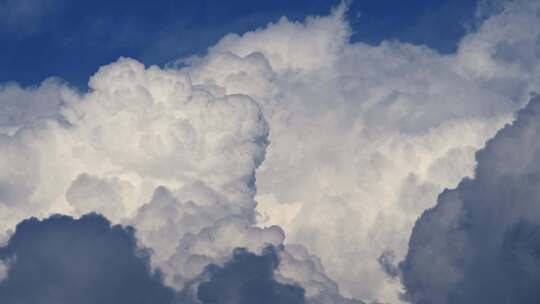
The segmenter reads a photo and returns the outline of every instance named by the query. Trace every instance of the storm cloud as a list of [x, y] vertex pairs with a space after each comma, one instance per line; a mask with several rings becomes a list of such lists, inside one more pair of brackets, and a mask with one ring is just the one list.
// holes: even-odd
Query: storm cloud
[[0, 301], [7, 304], [42, 303], [46, 304], [63, 303], [91, 304], [100, 303], [108, 304], [137, 303], [170, 304], [175, 302], [175, 291], [171, 288], [164, 286], [161, 273], [151, 270], [149, 258], [150, 254], [146, 249], [139, 248], [132, 228], [116, 225], [112, 226], [108, 220], [98, 214], [88, 214], [77, 220], [67, 216], [55, 215], [43, 220], [32, 218], [20, 223], [6, 245], [0, 248], [0, 260], [9, 267], [6, 278], [0, 282]]
[[212, 264], [206, 267], [204, 276], [208, 276], [208, 281], [202, 283], [198, 286], [197, 295], [199, 300], [204, 304], [233, 303], [243, 304], [254, 303], [266, 304], [264, 303], [300, 304], [305, 303], [304, 296], [304, 290], [298, 286], [276, 282], [274, 279], [274, 270], [279, 266], [279, 257], [274, 247], [266, 247], [260, 256], [255, 255], [242, 248], [234, 249], [232, 259], [226, 263], [222, 267]]
[[400, 265], [406, 290], [405, 298], [413, 303], [537, 303], [540, 296], [538, 289], [540, 282], [540, 125], [540, 97], [535, 97], [524, 109], [520, 110], [515, 121], [498, 132], [476, 156], [478, 164], [473, 178], [463, 179], [457, 188], [445, 191], [440, 195], [436, 206], [423, 214], [414, 227], [406, 260]]

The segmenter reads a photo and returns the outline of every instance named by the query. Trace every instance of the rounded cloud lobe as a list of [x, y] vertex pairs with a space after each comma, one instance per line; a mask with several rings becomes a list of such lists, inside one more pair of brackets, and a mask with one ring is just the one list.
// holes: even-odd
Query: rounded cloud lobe
[[[274, 253], [280, 260], [271, 273], [274, 287], [300, 286], [308, 303], [360, 303], [352, 298], [397, 303], [401, 289], [396, 262], [405, 257], [412, 226], [422, 211], [433, 206], [442, 188], [455, 187], [464, 176], [473, 176], [475, 163], [474, 153], [529, 99], [529, 93], [540, 87], [538, 5], [532, 1], [508, 2], [500, 11], [462, 39], [456, 54], [442, 55], [424, 46], [386, 41], [377, 46], [348, 42], [351, 31], [345, 19], [346, 4], [335, 8], [329, 16], [308, 18], [305, 22], [292, 22], [284, 18], [264, 28], [241, 35], [227, 35], [204, 56], [182, 60], [182, 68], [147, 66], [126, 57], [103, 67], [89, 79], [89, 92], [81, 93], [53, 79], [35, 88], [21, 88], [13, 83], [0, 87], [0, 168], [0, 231], [7, 240], [16, 224], [28, 216], [48, 217], [52, 212], [80, 216], [89, 212], [100, 212], [113, 222], [132, 225], [136, 229], [138, 242], [152, 250], [152, 266], [163, 270], [165, 283], [179, 291], [192, 284], [198, 285], [202, 274], [209, 275], [207, 265], [214, 264], [216, 274], [227, 271], [234, 248], [246, 248], [251, 256], [268, 256], [267, 245], [280, 249]], [[525, 223], [507, 234], [522, 236], [535, 228]], [[0, 264], [0, 277], [9, 272], [9, 264]], [[414, 291], [404, 275], [408, 295]], [[526, 246], [526, 239], [508, 247]]]

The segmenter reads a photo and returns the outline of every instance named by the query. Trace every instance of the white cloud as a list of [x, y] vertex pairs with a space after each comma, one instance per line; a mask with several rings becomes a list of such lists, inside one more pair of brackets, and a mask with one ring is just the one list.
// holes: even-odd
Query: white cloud
[[[139, 229], [142, 239], [155, 228], [148, 220], [166, 225], [167, 211], [157, 218], [144, 218], [145, 211], [152, 208], [152, 204], [138, 211], [140, 206], [151, 201], [152, 195], [158, 198], [161, 189], [168, 189], [179, 204], [195, 206], [190, 212], [198, 208], [209, 213], [208, 223], [199, 218], [199, 226], [165, 227], [179, 230], [170, 240], [173, 247], [184, 233], [201, 228], [226, 215], [253, 212], [255, 191], [253, 187], [254, 170], [263, 159], [266, 145], [267, 126], [256, 103], [246, 96], [234, 95], [215, 98], [203, 89], [193, 88], [186, 73], [152, 67], [147, 69], [141, 64], [131, 59], [121, 59], [115, 63], [101, 68], [90, 80], [90, 92], [67, 101], [59, 108], [58, 96], [41, 92], [48, 84], [43, 84], [37, 92], [32, 89], [23, 94], [38, 94], [35, 98], [23, 104], [23, 108], [36, 109], [35, 103], [42, 102], [56, 106], [57, 113], [48, 108], [30, 117], [31, 124], [21, 119], [27, 125], [13, 135], [3, 135], [0, 147], [2, 173], [0, 177], [1, 192], [0, 201], [10, 220], [2, 223], [5, 229], [11, 227], [24, 216], [43, 216], [52, 212], [80, 214], [91, 211], [101, 212], [115, 221], [126, 220], [136, 214], [141, 221]], [[62, 119], [39, 119], [44, 114]], [[198, 218], [200, 214], [192, 214], [191, 218]]]
[[57, 82], [46, 81], [38, 88], [24, 89], [12, 84], [0, 88], [0, 122], [6, 131], [0, 137], [0, 211], [3, 232], [24, 217], [60, 212], [78, 215], [92, 210], [102, 212], [113, 221], [134, 224], [141, 242], [155, 250], [154, 262], [165, 269], [169, 282], [180, 284], [194, 277], [207, 262], [223, 263], [234, 246], [245, 246], [257, 252], [266, 244], [285, 244], [278, 279], [302, 284], [311, 302], [348, 301], [339, 294], [361, 299], [397, 302], [401, 283], [388, 277], [377, 261], [381, 253], [391, 251], [401, 260], [406, 251], [411, 228], [420, 213], [435, 204], [437, 194], [444, 188], [455, 186], [460, 179], [473, 173], [475, 153], [539, 87], [540, 21], [533, 1], [510, 2], [501, 14], [488, 18], [478, 30], [465, 36], [456, 54], [442, 55], [427, 47], [387, 41], [378, 46], [348, 42], [350, 30], [344, 16], [344, 4], [327, 17], [311, 17], [302, 23], [283, 20], [242, 36], [231, 34], [209, 49], [207, 56], [189, 59], [184, 69], [146, 68], [136, 60], [124, 59], [103, 67], [89, 80], [90, 91], [82, 95]]
[[40, 85], [36, 87], [26, 88], [21, 88], [17, 83], [6, 83], [0, 85], [0, 133], [5, 134], [11, 134], [23, 126], [34, 123], [39, 120], [46, 119], [57, 118], [58, 110], [61, 104], [77, 98], [77, 94], [58, 79], [51, 78], [46, 80]]
[[257, 174], [259, 224], [278, 224], [286, 231], [288, 243], [301, 243], [320, 257], [328, 272], [347, 296], [397, 302], [398, 282], [388, 279], [376, 260], [386, 250], [394, 251], [398, 259], [403, 257], [412, 225], [421, 211], [434, 205], [437, 194], [445, 187], [452, 187], [464, 176], [473, 174], [474, 153], [528, 98], [530, 92], [538, 89], [538, 17], [530, 7], [535, 3], [509, 3], [503, 14], [489, 18], [479, 29], [464, 38], [456, 54], [442, 55], [426, 47], [396, 42], [384, 42], [378, 46], [347, 42], [350, 31], [339, 10], [331, 16], [310, 19], [305, 23], [293, 23], [285, 20], [242, 36], [230, 35], [210, 49], [207, 56], [193, 60], [189, 69], [195, 84], [211, 86], [216, 94], [244, 93], [253, 97], [261, 106], [270, 126], [270, 144], [267, 157]]

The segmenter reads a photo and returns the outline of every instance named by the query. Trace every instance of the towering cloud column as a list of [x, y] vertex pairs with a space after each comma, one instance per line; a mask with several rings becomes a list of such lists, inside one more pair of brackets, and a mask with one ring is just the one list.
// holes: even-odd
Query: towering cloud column
[[329, 275], [336, 280], [345, 295], [396, 303], [401, 283], [386, 276], [385, 270], [395, 274], [395, 263], [404, 257], [412, 227], [420, 214], [435, 204], [438, 193], [447, 187], [455, 187], [464, 176], [472, 176], [475, 164], [474, 153], [506, 123], [510, 121], [514, 112], [528, 102], [530, 92], [540, 88], [539, 74], [540, 32], [537, 1], [512, 1], [503, 5], [463, 38], [455, 53], [443, 55], [428, 47], [387, 40], [376, 46], [348, 41], [351, 31], [345, 18], [346, 6], [339, 7], [329, 16], [308, 18], [305, 22], [293, 22], [284, 18], [263, 28], [242, 35], [230, 34], [210, 49], [206, 56], [190, 60], [185, 70], [190, 72], [194, 84], [205, 86], [217, 96], [240, 93], [249, 95], [260, 105], [270, 127], [267, 156], [257, 173], [259, 225], [277, 224], [286, 232], [288, 243], [300, 243], [319, 256]]

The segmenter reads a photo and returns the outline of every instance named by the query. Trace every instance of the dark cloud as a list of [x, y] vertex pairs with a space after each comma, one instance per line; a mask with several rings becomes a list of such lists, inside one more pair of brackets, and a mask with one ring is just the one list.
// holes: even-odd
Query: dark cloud
[[540, 98], [536, 97], [517, 116], [515, 122], [499, 131], [476, 156], [478, 163], [474, 179], [464, 179], [456, 189], [444, 191], [439, 197], [436, 207], [425, 212], [417, 222], [410, 239], [408, 256], [400, 266], [406, 291], [405, 298], [414, 303], [538, 303], [540, 299], [540, 213]]
[[7, 277], [0, 284], [0, 303], [7, 304], [54, 304], [121, 304], [148, 303], [157, 304], [174, 303], [175, 291], [163, 285], [160, 273], [150, 271], [149, 254], [146, 250], [138, 248], [133, 228], [112, 225], [101, 215], [91, 214], [78, 219], [57, 215], [44, 220], [32, 218], [18, 224], [15, 232], [4, 247], [0, 247], [0, 259], [9, 265]]
[[137, 247], [134, 228], [117, 225], [112, 226], [106, 218], [97, 214], [87, 214], [78, 219], [61, 215], [55, 215], [43, 220], [32, 218], [20, 223], [6, 245], [0, 248], [0, 259], [8, 268], [7, 276], [0, 283], [0, 303], [7, 304], [124, 304], [149, 303], [156, 304], [179, 303], [227, 304], [270, 303], [291, 304], [304, 303], [304, 289], [299, 286], [277, 282], [274, 278], [274, 272], [279, 264], [278, 250], [271, 246], [264, 249], [260, 256], [241, 248], [234, 250], [231, 260], [222, 266], [208, 265], [198, 282], [192, 282], [191, 287], [196, 287], [196, 297], [185, 296], [164, 285], [160, 271], [151, 271], [149, 250]]
[[245, 249], [238, 249], [234, 250], [232, 259], [222, 267], [215, 265], [209, 265], [206, 269], [205, 274], [208, 278], [208, 281], [201, 283], [198, 288], [197, 295], [200, 301], [205, 304], [225, 304], [229, 303], [246, 304], [252, 303], [265, 304], [275, 303], [286, 304], [291, 304], [304, 303], [304, 289], [299, 286], [281, 283], [277, 282], [274, 278], [274, 270], [278, 267], [279, 263], [278, 255], [275, 248], [271, 247], [267, 247], [260, 256], [249, 252]]

